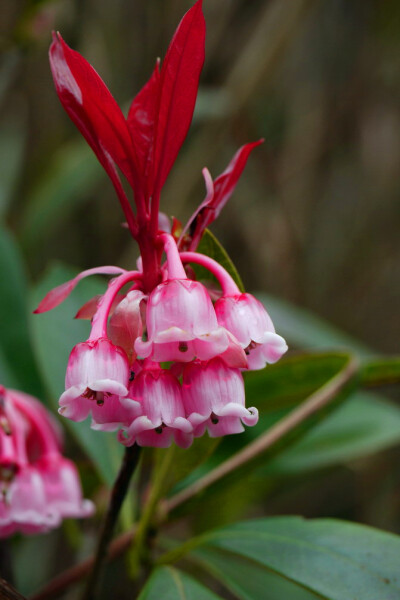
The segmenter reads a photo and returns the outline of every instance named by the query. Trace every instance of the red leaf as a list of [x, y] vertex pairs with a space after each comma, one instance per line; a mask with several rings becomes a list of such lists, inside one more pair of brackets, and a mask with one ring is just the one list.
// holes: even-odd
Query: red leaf
[[153, 158], [155, 128], [159, 104], [160, 90], [160, 83], [159, 60], [158, 60], [152, 75], [149, 80], [133, 100], [129, 112], [127, 122], [135, 148], [140, 176], [142, 179], [142, 184], [145, 190], [147, 199], [152, 193], [152, 182], [150, 178], [152, 174], [152, 170], [151, 166]]
[[[93, 297], [89, 300], [79, 309], [74, 318], [76, 319], [91, 320], [96, 312], [100, 301], [103, 296], [100, 294]], [[117, 294], [113, 301], [110, 311], [110, 316], [114, 312], [115, 308], [122, 300], [125, 296], [125, 294]]]
[[50, 290], [39, 304], [34, 313], [42, 313], [54, 308], [64, 301], [73, 290], [81, 279], [88, 276], [96, 274], [118, 275], [123, 273], [126, 271], [121, 268], [113, 266], [105, 266], [86, 270], [80, 273], [74, 278]]
[[180, 239], [180, 242], [187, 232], [191, 236], [190, 250], [195, 250], [205, 229], [218, 217], [221, 211], [231, 196], [236, 186], [246, 164], [252, 150], [265, 140], [260, 140], [256, 142], [246, 144], [239, 149], [233, 157], [225, 171], [213, 182], [207, 169], [202, 170], [205, 178], [207, 194], [205, 199], [189, 220]]
[[115, 185], [118, 186], [119, 179], [114, 163], [116, 163], [133, 187], [135, 178], [134, 153], [128, 128], [123, 114], [106, 86], [100, 77], [90, 64], [77, 52], [73, 50], [65, 43], [60, 34], [53, 34], [53, 41], [50, 47], [49, 55], [51, 68], [57, 93], [65, 110], [91, 146], [97, 157]]
[[189, 129], [193, 114], [197, 93], [200, 74], [204, 63], [205, 51], [205, 23], [202, 11], [202, 0], [198, 0], [195, 4], [184, 16], [175, 33], [163, 62], [160, 77], [160, 86], [161, 90], [155, 136], [153, 174], [154, 188], [154, 195], [158, 195], [166, 179]]

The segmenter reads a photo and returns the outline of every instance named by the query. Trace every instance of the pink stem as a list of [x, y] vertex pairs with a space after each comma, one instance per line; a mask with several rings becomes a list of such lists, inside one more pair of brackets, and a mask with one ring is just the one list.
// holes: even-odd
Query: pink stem
[[165, 252], [167, 257], [168, 271], [168, 278], [171, 279], [187, 279], [187, 278], [180, 256], [176, 243], [172, 235], [165, 233], [160, 234], [158, 239], [163, 243]]
[[135, 271], [129, 271], [112, 280], [109, 284], [108, 288], [99, 303], [98, 308], [93, 318], [92, 327], [88, 342], [103, 337], [107, 337], [107, 324], [108, 318], [114, 299], [121, 288], [129, 282], [136, 279], [141, 279], [142, 273]]
[[231, 276], [227, 272], [220, 264], [213, 259], [205, 255], [194, 252], [183, 252], [179, 254], [182, 262], [192, 262], [201, 265], [210, 271], [218, 280], [221, 286], [224, 296], [230, 296], [239, 295], [241, 292]]

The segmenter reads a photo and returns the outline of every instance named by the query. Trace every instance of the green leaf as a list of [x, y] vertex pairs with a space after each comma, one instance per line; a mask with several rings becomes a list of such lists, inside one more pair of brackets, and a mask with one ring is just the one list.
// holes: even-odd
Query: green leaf
[[154, 571], [137, 599], [140, 600], [218, 600], [220, 597], [199, 583], [194, 579], [188, 575], [171, 567], [160, 567]]
[[372, 350], [323, 319], [306, 310], [281, 299], [265, 293], [258, 293], [257, 296], [263, 303], [267, 309], [274, 323], [277, 332], [285, 338], [290, 346], [294, 345], [300, 348], [309, 349], [318, 349], [325, 350], [335, 348], [340, 349], [344, 349], [352, 351], [361, 357], [368, 357], [374, 354]]
[[80, 141], [69, 144], [56, 153], [45, 172], [27, 199], [25, 212], [23, 216], [20, 234], [23, 246], [28, 250], [32, 250], [46, 238], [46, 232], [52, 230], [59, 223], [65, 220], [88, 195], [90, 191], [103, 174], [89, 147]]
[[260, 473], [265, 475], [298, 474], [305, 471], [334, 466], [340, 464], [347, 464], [351, 461], [373, 454], [400, 443], [400, 409], [394, 404], [371, 394], [358, 392], [325, 420], [310, 431], [294, 445], [284, 450], [270, 461]]
[[19, 111], [16, 113], [6, 114], [1, 123], [0, 150], [0, 219], [5, 217], [13, 196], [22, 164], [27, 130], [24, 115]]
[[[273, 573], [301, 590], [306, 590], [325, 600], [397, 600], [400, 596], [400, 537], [362, 525], [331, 519], [306, 520], [300, 517], [275, 517], [238, 523], [206, 534], [173, 551], [162, 560], [176, 559], [189, 553], [188, 557], [198, 561], [225, 585], [240, 597], [253, 600], [267, 599], [269, 577], [265, 578], [265, 596], [255, 595], [254, 590], [261, 590], [265, 574]], [[284, 595], [285, 600], [291, 600], [292, 595]], [[255, 576], [258, 582], [257, 587], [253, 586]]]
[[[211, 232], [210, 230], [206, 229], [204, 233], [197, 249], [197, 252], [204, 254], [217, 261], [229, 274], [233, 279], [241, 291], [244, 292], [244, 288], [243, 283], [237, 270], [226, 251], [217, 239]], [[208, 270], [198, 265], [192, 265], [199, 280], [208, 280], [213, 279]]]
[[0, 370], [1, 381], [8, 384], [15, 385], [26, 392], [41, 395], [42, 389], [39, 376], [32, 350], [28, 320], [28, 295], [26, 278], [20, 253], [12, 237], [5, 229], [0, 228], [0, 270], [3, 283], [0, 298], [1, 331], [0, 344], [0, 354], [4, 368]]
[[362, 383], [366, 386], [376, 386], [382, 384], [399, 383], [400, 379], [400, 357], [388, 357], [369, 362], [362, 367]]
[[[32, 315], [32, 324], [34, 335], [34, 343], [38, 361], [48, 391], [51, 407], [56, 411], [58, 407], [58, 399], [64, 389], [64, 380], [69, 354], [75, 344], [87, 339], [90, 328], [89, 322], [74, 319], [74, 315], [83, 303], [96, 294], [104, 292], [107, 284], [98, 279], [91, 278], [83, 281], [63, 303], [51, 311], [42, 314]], [[113, 482], [122, 458], [123, 448], [117, 441], [114, 434], [91, 430], [88, 422], [75, 423], [67, 419], [61, 420], [72, 432], [81, 446], [91, 458], [99, 473], [110, 486]], [[48, 291], [59, 284], [72, 278], [77, 274], [76, 270], [56, 264], [39, 283], [34, 291], [32, 307], [35, 307]]]

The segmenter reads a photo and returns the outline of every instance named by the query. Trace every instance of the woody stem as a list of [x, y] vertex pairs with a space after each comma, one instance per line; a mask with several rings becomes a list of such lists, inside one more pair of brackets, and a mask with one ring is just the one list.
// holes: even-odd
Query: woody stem
[[96, 550], [94, 563], [82, 596], [82, 600], [95, 600], [100, 583], [102, 573], [107, 557], [108, 549], [120, 511], [123, 502], [127, 493], [131, 479], [139, 460], [141, 447], [136, 445], [126, 448], [122, 464], [113, 488], [109, 504], [101, 530]]

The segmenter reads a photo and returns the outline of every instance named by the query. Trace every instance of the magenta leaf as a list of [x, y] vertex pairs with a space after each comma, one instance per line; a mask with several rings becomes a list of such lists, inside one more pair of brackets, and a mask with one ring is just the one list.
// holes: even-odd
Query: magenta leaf
[[113, 275], [117, 275], [126, 272], [124, 269], [113, 266], [105, 266], [86, 270], [80, 273], [74, 278], [50, 290], [39, 304], [33, 313], [42, 313], [51, 310], [63, 302], [73, 290], [81, 279], [88, 276], [96, 274]]
[[118, 166], [129, 182], [133, 187], [135, 178], [134, 151], [126, 121], [122, 112], [106, 86], [95, 70], [80, 54], [69, 47], [59, 34], [53, 34], [53, 41], [50, 47], [49, 55], [51, 68], [57, 93], [65, 110], [92, 148], [100, 162], [114, 183], [118, 176], [114, 163]]
[[180, 241], [183, 240], [185, 234], [189, 234], [191, 238], [190, 250], [195, 250], [205, 230], [219, 215], [221, 211], [231, 196], [243, 171], [252, 150], [263, 142], [263, 140], [257, 141], [243, 145], [235, 154], [225, 171], [212, 182], [211, 177], [207, 169], [203, 170], [206, 186], [206, 198], [198, 208], [189, 220], [181, 236]]
[[204, 63], [205, 51], [205, 23], [202, 11], [202, 0], [198, 0], [192, 8], [185, 14], [174, 35], [162, 65], [160, 76], [160, 95], [155, 135], [153, 167], [154, 195], [158, 195], [166, 179], [189, 129], [193, 114], [197, 93], [200, 74]]
[[154, 140], [155, 130], [160, 94], [160, 83], [159, 60], [158, 60], [150, 79], [136, 96], [132, 102], [129, 112], [127, 121], [136, 153], [139, 171], [142, 182], [147, 198], [152, 194], [152, 164], [154, 148]]

